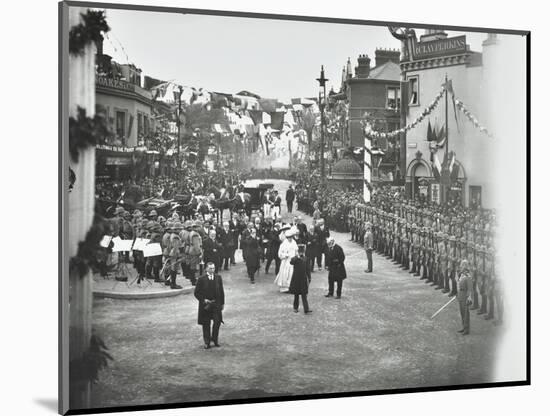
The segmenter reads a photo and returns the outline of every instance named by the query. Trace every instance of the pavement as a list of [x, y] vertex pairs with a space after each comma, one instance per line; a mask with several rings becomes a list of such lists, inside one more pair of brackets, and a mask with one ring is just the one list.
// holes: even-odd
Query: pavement
[[[93, 313], [94, 329], [102, 337], [115, 360], [102, 372], [92, 392], [93, 407], [191, 402], [230, 399], [439, 386], [494, 382], [493, 368], [499, 340], [505, 327], [498, 327], [476, 315], [475, 310], [471, 315], [471, 334], [465, 337], [456, 332], [461, 327], [458, 306], [455, 301], [433, 320], [429, 317], [449, 300], [448, 296], [374, 253], [374, 273], [365, 274], [366, 258], [361, 246], [349, 241], [349, 234], [332, 232], [336, 241], [345, 251], [348, 277], [344, 282], [342, 299], [327, 298], [327, 271], [313, 272], [308, 298], [313, 314], [293, 313], [293, 295], [279, 293], [274, 283], [274, 264], [268, 275], [262, 269], [253, 286], [249, 282], [242, 260], [228, 272], [222, 272], [226, 296], [223, 324], [220, 333], [220, 348], [203, 349], [201, 326], [197, 326], [197, 302], [192, 293], [174, 297], [142, 300], [95, 299]], [[282, 192], [288, 188], [288, 181], [270, 181]], [[300, 213], [307, 225], [312, 218]], [[285, 206], [282, 213], [289, 219]]]

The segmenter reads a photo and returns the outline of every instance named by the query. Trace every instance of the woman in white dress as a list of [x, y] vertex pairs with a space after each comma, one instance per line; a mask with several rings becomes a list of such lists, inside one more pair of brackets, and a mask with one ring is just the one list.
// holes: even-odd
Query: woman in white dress
[[298, 254], [298, 247], [294, 237], [294, 233], [290, 230], [285, 231], [285, 240], [281, 244], [279, 248], [278, 255], [281, 261], [280, 269], [275, 281], [275, 282], [279, 287], [280, 292], [287, 292], [289, 288], [294, 266], [290, 264], [290, 260]]

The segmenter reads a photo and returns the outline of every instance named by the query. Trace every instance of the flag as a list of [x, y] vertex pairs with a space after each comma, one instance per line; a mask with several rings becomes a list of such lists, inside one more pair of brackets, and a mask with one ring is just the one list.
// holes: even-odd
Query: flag
[[429, 121], [428, 125], [427, 136], [427, 141], [433, 141], [434, 139], [433, 131], [431, 126], [431, 122]]
[[432, 162], [434, 177], [439, 181], [441, 178], [441, 173], [442, 169], [441, 164], [437, 155], [437, 151], [436, 153], [432, 153], [433, 158], [433, 162]]
[[[443, 185], [447, 185], [447, 186], [451, 184], [450, 172], [451, 154], [452, 153], [447, 153], [444, 157], [442, 165], [441, 163], [440, 176], [440, 183]], [[453, 163], [454, 165], [454, 161], [453, 159]]]

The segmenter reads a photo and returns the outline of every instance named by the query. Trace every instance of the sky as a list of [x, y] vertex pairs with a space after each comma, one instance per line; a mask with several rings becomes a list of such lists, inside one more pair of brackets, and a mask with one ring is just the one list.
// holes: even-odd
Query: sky
[[[313, 97], [318, 95], [318, 82], [321, 65], [324, 65], [328, 92], [332, 85], [337, 92], [341, 84], [342, 69], [350, 56], [353, 70], [357, 64], [357, 55], [368, 54], [374, 67], [374, 52], [376, 48], [400, 49], [400, 42], [391, 36], [386, 27], [312, 22], [301, 22], [235, 17], [209, 16], [107, 9], [106, 14], [110, 29], [104, 42], [104, 52], [120, 63], [132, 63], [143, 70], [143, 74], [166, 81], [172, 80], [180, 85], [233, 94], [245, 90], [255, 93], [264, 98], [277, 98], [286, 102], [295, 97]], [[481, 44], [487, 34], [470, 32], [466, 38], [472, 50], [481, 51]], [[449, 37], [464, 34], [457, 32], [448, 32]], [[421, 29], [416, 31], [417, 35], [424, 33]]]

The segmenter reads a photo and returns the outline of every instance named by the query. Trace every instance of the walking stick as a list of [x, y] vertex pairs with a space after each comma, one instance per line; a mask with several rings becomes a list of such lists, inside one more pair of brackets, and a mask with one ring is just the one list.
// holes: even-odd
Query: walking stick
[[430, 319], [433, 319], [435, 317], [444, 309], [456, 299], [456, 296], [455, 296], [452, 298], [444, 305], [437, 311], [432, 315]]

